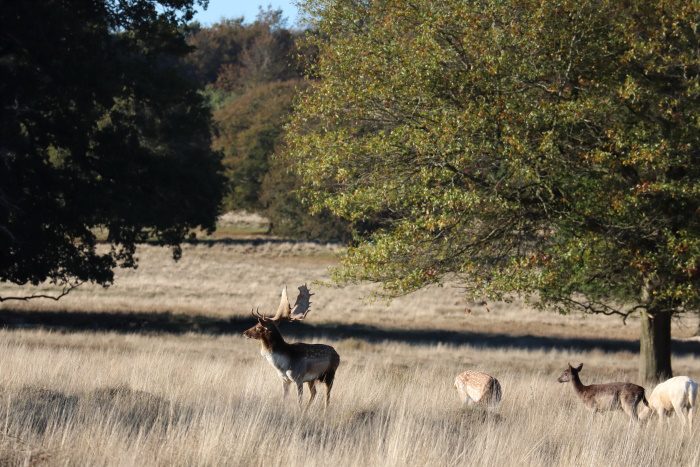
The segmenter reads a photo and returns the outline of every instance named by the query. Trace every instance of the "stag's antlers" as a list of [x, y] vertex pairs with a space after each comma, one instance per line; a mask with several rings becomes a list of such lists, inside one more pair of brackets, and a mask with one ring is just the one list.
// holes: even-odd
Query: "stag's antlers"
[[313, 295], [309, 290], [305, 284], [298, 287], [299, 292], [293, 308], [290, 304], [287, 295], [287, 289], [286, 284], [282, 290], [280, 303], [274, 317], [267, 317], [261, 314], [257, 310], [252, 314], [260, 319], [274, 321], [283, 321], [281, 320], [292, 321], [303, 320], [309, 312], [311, 303], [309, 298]]
[[266, 319], [265, 316], [259, 313], [259, 309], [257, 307], [254, 311], [251, 307], [251, 315], [254, 317], [262, 319]]

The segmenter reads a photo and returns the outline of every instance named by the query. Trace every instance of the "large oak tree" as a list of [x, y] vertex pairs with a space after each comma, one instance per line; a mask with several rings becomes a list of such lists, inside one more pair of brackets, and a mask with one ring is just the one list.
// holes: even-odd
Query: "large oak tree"
[[565, 312], [575, 309], [598, 314], [641, 315], [641, 378], [654, 379], [671, 376], [671, 319], [674, 314], [698, 311], [700, 295], [700, 3], [683, 0], [654, 1], [420, 0], [309, 0], [305, 6], [319, 32], [315, 40], [320, 51], [315, 82], [302, 100], [290, 128], [288, 157], [303, 180], [303, 191], [312, 207], [327, 209], [352, 221], [382, 217], [385, 221], [377, 231], [358, 238], [336, 273], [336, 279], [380, 281], [388, 294], [399, 294], [455, 277], [472, 296], [502, 297], [515, 293], [527, 295], [541, 306]]
[[[30, 1], [2, 1], [0, 9], [0, 280], [21, 284], [37, 284], [47, 279], [65, 287], [83, 281], [110, 284], [115, 266], [134, 266], [135, 243], [147, 240], [174, 247], [177, 256], [179, 245], [195, 226], [212, 230], [224, 188], [220, 156], [210, 150], [209, 109], [194, 83], [183, 74], [182, 57], [191, 50], [184, 41], [183, 27], [193, 16], [194, 0], [110, 0], [94, 1], [34, 0]], [[104, 227], [111, 249], [97, 250], [95, 230]]]

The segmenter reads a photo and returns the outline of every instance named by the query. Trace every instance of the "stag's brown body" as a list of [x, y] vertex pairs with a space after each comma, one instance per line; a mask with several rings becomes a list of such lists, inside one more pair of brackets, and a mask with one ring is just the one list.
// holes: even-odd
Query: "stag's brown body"
[[283, 292], [281, 303], [275, 318], [266, 318], [259, 315], [257, 324], [243, 333], [245, 337], [260, 340], [261, 344], [261, 353], [276, 370], [282, 381], [285, 398], [288, 393], [289, 387], [292, 383], [296, 385], [300, 404], [303, 393], [303, 384], [306, 383], [310, 392], [310, 398], [307, 406], [312, 402], [316, 394], [315, 385], [317, 381], [326, 384], [326, 407], [329, 403], [330, 394], [336, 371], [340, 362], [340, 357], [333, 347], [322, 344], [288, 343], [284, 340], [275, 323], [281, 319], [293, 321], [303, 319], [306, 315], [310, 303], [308, 299], [310, 295], [306, 287], [302, 286], [294, 310], [289, 306], [286, 294], [286, 288]]
[[621, 382], [602, 384], [584, 385], [581, 381], [578, 374], [582, 368], [583, 364], [575, 368], [569, 365], [558, 379], [559, 383], [571, 382], [575, 392], [583, 402], [585, 406], [594, 412], [601, 412], [615, 410], [622, 410], [629, 415], [632, 420], [638, 420], [638, 407], [641, 402], [648, 408], [648, 403], [645, 397], [645, 391], [643, 387], [632, 383], [625, 383]]

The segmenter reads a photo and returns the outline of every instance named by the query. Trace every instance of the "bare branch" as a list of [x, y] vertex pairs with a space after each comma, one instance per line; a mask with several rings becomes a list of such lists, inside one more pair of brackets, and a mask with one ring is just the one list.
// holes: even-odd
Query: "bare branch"
[[646, 308], [646, 305], [638, 305], [626, 310], [617, 309], [600, 302], [586, 301], [584, 302], [573, 299], [569, 297], [561, 297], [560, 300], [565, 303], [578, 307], [586, 313], [601, 314], [608, 316], [612, 316], [614, 315], [621, 316], [624, 324], [626, 324], [627, 318], [638, 310]]
[[72, 284], [67, 285], [63, 287], [61, 292], [59, 295], [39, 294], [35, 294], [23, 296], [0, 296], [0, 302], [11, 301], [27, 301], [40, 298], [49, 299], [56, 301], [67, 295], [74, 289], [78, 287], [84, 283], [84, 281], [80, 281]]

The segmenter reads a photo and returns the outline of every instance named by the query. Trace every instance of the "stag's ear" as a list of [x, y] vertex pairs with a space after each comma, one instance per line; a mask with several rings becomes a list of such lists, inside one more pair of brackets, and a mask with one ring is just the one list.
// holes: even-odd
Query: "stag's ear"
[[583, 367], [583, 363], [580, 363], [576, 369], [574, 369], [578, 372], [581, 371], [582, 367]]

